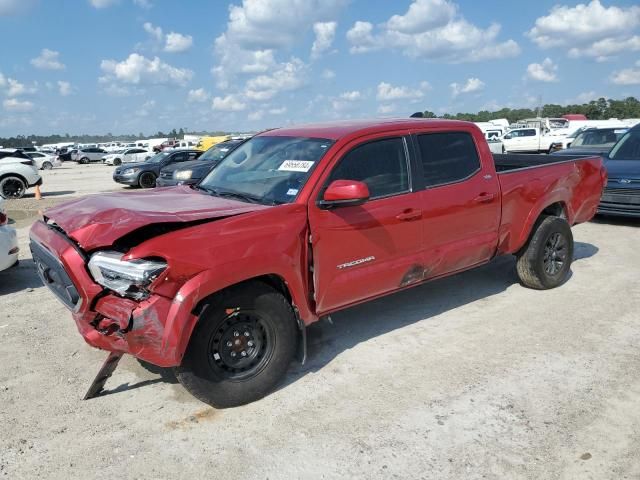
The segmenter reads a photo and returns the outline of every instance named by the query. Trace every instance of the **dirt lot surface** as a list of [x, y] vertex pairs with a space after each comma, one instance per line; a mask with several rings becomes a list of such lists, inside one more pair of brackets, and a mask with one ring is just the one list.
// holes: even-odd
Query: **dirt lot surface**
[[[244, 407], [219, 411], [210, 408], [189, 396], [168, 372], [151, 373], [127, 356], [108, 383], [108, 394], [86, 402], [81, 399], [106, 355], [85, 345], [65, 308], [38, 281], [27, 250], [28, 225], [36, 214], [25, 214], [17, 223], [22, 251], [20, 267], [0, 274], [0, 477], [20, 479], [207, 478], [277, 479], [314, 478], [534, 479], [640, 479], [640, 250], [640, 222], [600, 220], [575, 227], [576, 258], [568, 284], [551, 291], [533, 291], [518, 285], [513, 258], [503, 258], [477, 270], [428, 284], [333, 315], [334, 325], [322, 321], [309, 329], [310, 355], [307, 365], [293, 365], [282, 388], [263, 400]], [[109, 167], [89, 165], [45, 172], [45, 203], [92, 192], [114, 189]], [[10, 212], [37, 211], [30, 199], [10, 203]]]

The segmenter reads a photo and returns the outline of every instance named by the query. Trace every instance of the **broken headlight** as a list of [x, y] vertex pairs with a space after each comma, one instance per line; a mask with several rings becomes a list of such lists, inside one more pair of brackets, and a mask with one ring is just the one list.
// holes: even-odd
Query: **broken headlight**
[[95, 281], [99, 284], [123, 296], [139, 300], [149, 297], [147, 287], [166, 269], [167, 265], [165, 261], [140, 259], [128, 260], [122, 260], [122, 254], [118, 252], [98, 252], [91, 256], [88, 267]]

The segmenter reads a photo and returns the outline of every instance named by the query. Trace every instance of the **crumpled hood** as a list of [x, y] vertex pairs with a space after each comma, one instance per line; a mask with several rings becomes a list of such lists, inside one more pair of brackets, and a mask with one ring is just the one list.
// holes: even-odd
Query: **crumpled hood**
[[270, 208], [270, 206], [249, 203], [216, 197], [197, 191], [185, 186], [180, 187], [158, 188], [153, 190], [131, 193], [126, 192], [94, 195], [71, 201], [46, 210], [44, 216], [59, 226], [85, 250], [89, 250], [110, 245], [123, 236], [142, 227], [154, 224], [188, 222], [217, 219]]

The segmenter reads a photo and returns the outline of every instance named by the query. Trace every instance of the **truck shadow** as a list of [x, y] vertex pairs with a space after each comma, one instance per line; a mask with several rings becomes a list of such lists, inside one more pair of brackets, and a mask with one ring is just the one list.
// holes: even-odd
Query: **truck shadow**
[[6, 295], [26, 290], [44, 287], [37, 274], [35, 264], [29, 259], [22, 259], [17, 266], [4, 271], [0, 272], [0, 296]]
[[[311, 325], [307, 330], [308, 346], [307, 361], [305, 365], [295, 364], [290, 368], [287, 378], [280, 388], [284, 388], [307, 374], [318, 371], [326, 366], [339, 354], [363, 342], [419, 322], [427, 322], [433, 317], [460, 307], [501, 293], [519, 281], [515, 269], [515, 256], [501, 257], [482, 267], [428, 283], [350, 308], [332, 315], [332, 324], [326, 321], [321, 321]], [[600, 249], [588, 243], [575, 242], [574, 259], [578, 261], [595, 256]]]

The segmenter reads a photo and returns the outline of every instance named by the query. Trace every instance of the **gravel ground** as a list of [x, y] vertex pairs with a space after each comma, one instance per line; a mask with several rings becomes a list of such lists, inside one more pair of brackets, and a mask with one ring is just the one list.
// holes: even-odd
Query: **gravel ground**
[[[323, 322], [310, 327], [310, 358], [305, 366], [293, 365], [281, 389], [261, 401], [236, 409], [217, 411], [190, 397], [167, 371], [151, 373], [127, 356], [107, 384], [108, 394], [86, 402], [81, 399], [106, 355], [85, 345], [64, 307], [39, 283], [28, 257], [28, 213], [17, 225], [24, 260], [20, 267], [0, 274], [0, 476], [22, 479], [45, 478], [198, 478], [203, 477], [281, 479], [304, 478], [547, 479], [640, 479], [640, 325], [639, 310], [640, 222], [603, 219], [575, 227], [576, 258], [568, 284], [551, 291], [533, 291], [518, 285], [513, 258], [502, 258], [482, 268], [396, 294], [334, 315], [334, 325]], [[115, 188], [109, 176], [110, 167], [90, 165], [45, 172], [45, 202]], [[34, 211], [28, 199], [11, 203], [10, 212]]]

